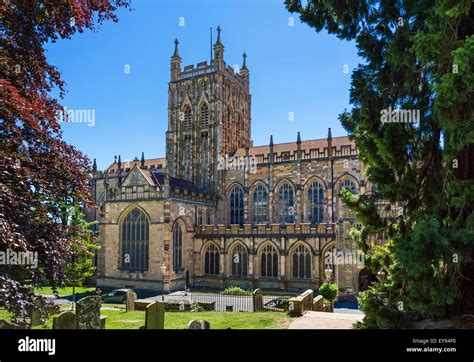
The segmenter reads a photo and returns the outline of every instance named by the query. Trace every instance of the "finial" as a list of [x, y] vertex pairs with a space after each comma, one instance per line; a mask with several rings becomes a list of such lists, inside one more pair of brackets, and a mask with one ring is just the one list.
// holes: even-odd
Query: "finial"
[[142, 152], [141, 159], [141, 167], [144, 168], [145, 164], [144, 152]]
[[332, 141], [332, 137], [331, 128], [328, 128], [328, 139], [331, 139]]
[[297, 144], [301, 144], [301, 140], [300, 133], [298, 130], [297, 135]]
[[271, 134], [270, 139], [270, 144], [269, 142], [270, 147], [273, 147], [274, 143], [273, 142], [273, 137]]
[[93, 160], [93, 164], [92, 169], [93, 173], [96, 173], [97, 171], [97, 165], [95, 157]]
[[247, 56], [245, 52], [243, 54], [243, 62], [242, 69], [247, 69], [246, 60]]
[[114, 159], [114, 164], [118, 163], [117, 162], [117, 157], [115, 154]]
[[178, 46], [179, 42], [177, 38], [176, 38], [174, 42], [175, 43], [175, 47], [173, 56], [171, 57], [179, 57]]
[[121, 167], [121, 155], [119, 155], [118, 158], [118, 168], [120, 171]]
[[221, 29], [219, 25], [218, 24], [217, 30], [216, 28], [218, 34], [217, 35], [217, 39], [215, 45], [221, 44], [221, 37], [220, 32], [221, 34]]

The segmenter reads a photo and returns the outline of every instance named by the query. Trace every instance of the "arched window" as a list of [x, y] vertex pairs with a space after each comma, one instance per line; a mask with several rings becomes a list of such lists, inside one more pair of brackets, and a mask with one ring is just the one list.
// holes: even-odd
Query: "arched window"
[[259, 185], [254, 188], [253, 195], [253, 219], [254, 223], [264, 223], [268, 222], [268, 193], [267, 188], [263, 185]]
[[242, 188], [236, 185], [232, 190], [230, 194], [230, 224], [237, 224], [242, 225], [244, 221], [244, 194]]
[[294, 223], [295, 219], [294, 196], [294, 192], [293, 188], [290, 184], [286, 182], [280, 186], [278, 192], [277, 207], [276, 209], [278, 222], [283, 223]]
[[261, 252], [261, 277], [278, 277], [278, 253], [275, 247], [271, 245], [267, 245]]
[[122, 222], [121, 249], [121, 269], [133, 271], [143, 271], [148, 270], [149, 254], [149, 222], [147, 217], [144, 212], [137, 208], [133, 208]]
[[181, 226], [177, 223], [176, 223], [173, 228], [173, 270], [176, 272], [180, 271], [183, 269], [182, 260], [182, 256], [183, 252], [182, 247], [182, 231]]
[[355, 182], [349, 178], [346, 178], [340, 181], [340, 190], [342, 190], [344, 188], [348, 188], [352, 194], [356, 194], [357, 192], [357, 187]]
[[311, 253], [309, 249], [303, 245], [299, 245], [294, 251], [292, 255], [292, 262], [293, 276], [294, 278], [307, 279], [311, 279]]
[[231, 254], [232, 276], [243, 277], [247, 276], [248, 262], [248, 256], [246, 248], [241, 244], [237, 244], [233, 249]]
[[191, 130], [192, 126], [192, 117], [191, 110], [189, 106], [186, 106], [185, 110], [184, 111], [184, 129], [187, 130]]
[[200, 108], [200, 126], [201, 128], [205, 128], [209, 126], [209, 110], [207, 104], [202, 104]]
[[313, 224], [322, 223], [324, 219], [324, 189], [322, 185], [318, 182], [313, 182], [308, 189], [308, 200], [309, 210], [308, 214], [309, 222]]
[[213, 244], [211, 244], [206, 248], [205, 255], [205, 274], [208, 275], [215, 275], [219, 274], [219, 251], [217, 247]]

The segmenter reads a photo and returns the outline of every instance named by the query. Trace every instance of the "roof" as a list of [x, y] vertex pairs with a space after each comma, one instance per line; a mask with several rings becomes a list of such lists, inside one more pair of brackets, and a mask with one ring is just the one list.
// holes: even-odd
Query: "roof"
[[[179, 188], [186, 189], [191, 192], [199, 192], [199, 190], [193, 182], [178, 178], [173, 177], [169, 177], [169, 180], [170, 188], [174, 188], [175, 187]], [[156, 185], [161, 186], [164, 184], [164, 175], [162, 172], [156, 171], [145, 171], [151, 174]]]

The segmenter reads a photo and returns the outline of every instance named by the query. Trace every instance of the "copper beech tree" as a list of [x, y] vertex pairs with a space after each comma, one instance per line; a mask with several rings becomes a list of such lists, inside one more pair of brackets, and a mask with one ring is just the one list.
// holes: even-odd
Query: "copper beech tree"
[[70, 37], [74, 34], [88, 29], [94, 30], [105, 20], [117, 21], [116, 10], [121, 7], [130, 8], [129, 0], [1, 0], [0, 5], [0, 31], [1, 53], [0, 82], [1, 96], [0, 119], [0, 252], [14, 252], [37, 257], [37, 268], [5, 262], [0, 267], [0, 288], [3, 295], [0, 302], [17, 317], [31, 307], [34, 294], [32, 286], [43, 280], [54, 286], [61, 284], [65, 268], [75, 247], [80, 246], [81, 231], [70, 225], [66, 213], [67, 207], [72, 201], [85, 207], [92, 202], [88, 181], [90, 170], [88, 158], [63, 140], [57, 115], [64, 110], [59, 101], [51, 95], [53, 90], [57, 90], [61, 99], [65, 91], [65, 84], [55, 66], [48, 63], [45, 52], [45, 44]]

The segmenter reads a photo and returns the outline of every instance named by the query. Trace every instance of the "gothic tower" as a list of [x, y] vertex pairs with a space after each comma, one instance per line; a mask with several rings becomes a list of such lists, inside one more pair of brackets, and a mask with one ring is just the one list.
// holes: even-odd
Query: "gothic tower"
[[171, 76], [168, 92], [168, 125], [166, 151], [167, 166], [171, 176], [193, 181], [201, 190], [211, 193], [219, 193], [218, 186], [220, 182], [218, 169], [219, 157], [232, 156], [238, 148], [248, 147], [250, 143], [250, 115], [251, 103], [249, 91], [249, 71], [246, 64], [246, 53], [243, 54], [243, 63], [242, 68], [228, 66], [224, 60], [224, 47], [221, 40], [221, 28], [217, 27], [217, 39], [213, 49], [213, 59], [210, 63], [206, 61], [193, 65], [186, 66], [181, 70], [181, 58], [178, 52], [178, 41], [175, 39], [175, 49], [171, 59]]

